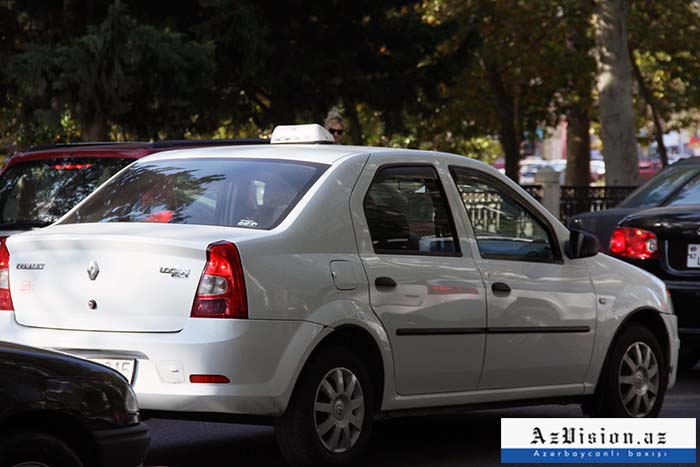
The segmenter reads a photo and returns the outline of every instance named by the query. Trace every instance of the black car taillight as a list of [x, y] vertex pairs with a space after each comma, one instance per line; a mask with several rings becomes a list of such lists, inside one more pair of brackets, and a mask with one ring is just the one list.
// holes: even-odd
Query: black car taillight
[[649, 259], [658, 258], [659, 254], [657, 237], [655, 233], [638, 228], [624, 227], [617, 227], [613, 232], [611, 238], [609, 251], [611, 255], [619, 257], [637, 259]]

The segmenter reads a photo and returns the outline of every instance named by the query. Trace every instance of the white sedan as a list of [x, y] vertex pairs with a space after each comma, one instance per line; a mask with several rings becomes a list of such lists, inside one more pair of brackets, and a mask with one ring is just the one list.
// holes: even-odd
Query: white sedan
[[678, 346], [677, 323], [663, 282], [636, 268], [599, 253], [594, 237], [569, 231], [516, 184], [484, 164], [454, 154], [294, 142], [326, 142], [330, 136], [318, 126], [279, 127], [270, 145], [208, 148], [166, 152], [144, 158], [125, 168], [50, 228], [10, 237], [0, 250], [0, 311], [0, 336], [3, 340], [50, 348], [102, 362], [121, 371], [134, 385], [142, 409], [205, 419], [256, 417], [275, 424], [281, 451], [292, 464], [351, 462], [366, 448], [375, 416], [438, 407], [539, 400], [581, 403], [589, 414], [622, 417], [657, 416], [666, 391], [675, 383]]

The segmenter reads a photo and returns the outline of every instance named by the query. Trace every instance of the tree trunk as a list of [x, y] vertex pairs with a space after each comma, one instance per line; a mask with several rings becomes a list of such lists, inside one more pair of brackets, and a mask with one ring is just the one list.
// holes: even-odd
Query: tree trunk
[[582, 186], [588, 186], [590, 182], [590, 119], [588, 115], [587, 109], [580, 109], [576, 108], [571, 110], [567, 117], [567, 142], [566, 146], [567, 156], [567, 162], [565, 180], [565, 185]]
[[633, 51], [630, 47], [629, 52], [629, 56], [632, 68], [633, 74], [638, 84], [642, 96], [651, 110], [653, 119], [655, 140], [656, 140], [660, 159], [663, 167], [668, 167], [668, 153], [663, 140], [664, 128], [663, 122], [658, 105], [658, 103], [653, 93], [647, 84], [635, 60]]
[[490, 84], [493, 93], [498, 107], [499, 129], [498, 133], [501, 146], [505, 156], [505, 165], [506, 175], [517, 183], [519, 183], [520, 160], [520, 145], [522, 138], [522, 132], [518, 129], [522, 126], [517, 123], [516, 115], [519, 115], [519, 111], [516, 101], [507, 90], [496, 67], [492, 64], [484, 64]]
[[626, 22], [627, 10], [627, 0], [597, 0], [597, 12], [594, 18], [597, 48], [599, 104], [603, 153], [606, 166], [606, 184], [610, 186], [638, 185], [640, 181], [635, 119], [632, 106], [632, 74], [628, 51]]
[[101, 110], [99, 104], [87, 102], [80, 105], [81, 141], [88, 141], [92, 142], [105, 141], [109, 141], [109, 127], [104, 114]]
[[361, 123], [360, 120], [359, 115], [357, 111], [355, 102], [351, 99], [343, 99], [343, 101], [346, 113], [347, 113], [350, 125], [350, 132], [351, 140], [353, 145], [361, 146], [364, 145], [364, 141]]

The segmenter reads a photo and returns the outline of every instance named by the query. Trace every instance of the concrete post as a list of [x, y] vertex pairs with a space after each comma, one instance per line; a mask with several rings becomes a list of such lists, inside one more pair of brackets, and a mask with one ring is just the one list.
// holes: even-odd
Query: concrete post
[[561, 195], [560, 178], [560, 174], [551, 167], [545, 166], [539, 170], [535, 175], [535, 183], [541, 185], [543, 189], [543, 194], [542, 203], [546, 209], [550, 211], [555, 217], [560, 218], [560, 199]]

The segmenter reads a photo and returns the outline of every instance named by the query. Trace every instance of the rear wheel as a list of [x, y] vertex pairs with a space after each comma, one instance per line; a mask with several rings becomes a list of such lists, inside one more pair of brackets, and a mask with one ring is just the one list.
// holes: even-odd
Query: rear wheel
[[366, 448], [370, 437], [375, 407], [374, 389], [365, 366], [350, 350], [344, 347], [332, 347], [315, 355], [304, 370], [295, 389], [286, 412], [276, 423], [275, 430], [278, 443], [284, 457], [291, 465], [346, 464], [356, 461]]
[[83, 464], [77, 454], [62, 440], [49, 434], [34, 431], [19, 433], [11, 436], [0, 443], [0, 466], [15, 467], [83, 467]]
[[650, 330], [639, 324], [633, 324], [622, 332], [614, 344], [600, 378], [594, 399], [586, 411], [594, 416], [621, 417], [656, 417], [661, 409], [667, 384], [668, 373], [664, 354], [658, 340]]

